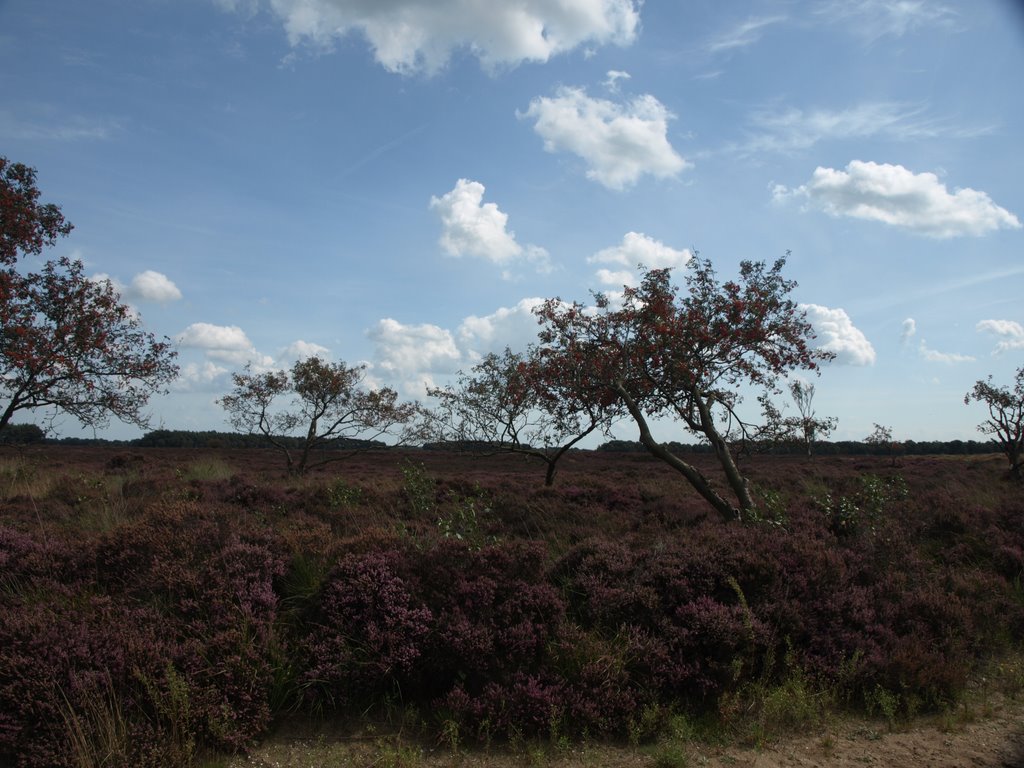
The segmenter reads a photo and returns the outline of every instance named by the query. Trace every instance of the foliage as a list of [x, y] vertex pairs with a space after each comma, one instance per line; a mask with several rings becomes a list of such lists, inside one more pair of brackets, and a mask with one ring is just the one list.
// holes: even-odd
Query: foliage
[[1019, 480], [1024, 479], [1024, 407], [1024, 366], [1016, 370], [1013, 389], [1008, 386], [998, 387], [992, 384], [992, 378], [977, 381], [971, 391], [966, 394], [964, 400], [966, 405], [973, 401], [986, 404], [990, 417], [977, 426], [980, 432], [993, 436], [992, 440], [1006, 456], [1009, 462], [1011, 476]]
[[149, 420], [142, 411], [151, 395], [162, 391], [177, 375], [176, 354], [167, 340], [161, 341], [142, 329], [137, 315], [121, 299], [109, 281], [93, 281], [85, 276], [83, 263], [65, 257], [45, 262], [40, 272], [23, 272], [16, 268], [20, 255], [36, 255], [72, 230], [55, 204], [39, 204], [34, 169], [0, 158], [0, 367], [0, 430], [7, 426], [16, 412], [23, 410], [52, 409], [53, 415], [66, 412], [86, 426], [104, 426], [111, 415], [125, 422], [146, 426]]
[[[373, 441], [387, 435], [404, 442], [414, 437], [413, 425], [420, 408], [414, 403], [399, 402], [397, 393], [391, 388], [369, 389], [363, 386], [365, 366], [348, 366], [343, 362], [329, 363], [316, 356], [295, 363], [290, 371], [253, 372], [248, 365], [244, 372], [233, 374], [234, 390], [219, 401], [226, 411], [233, 426], [238, 430], [262, 435], [267, 442], [285, 455], [288, 473], [302, 475], [310, 468], [341, 459], [373, 445]], [[329, 447], [347, 448], [345, 455], [323, 456], [311, 462], [315, 451]], [[296, 433], [304, 434], [297, 449], [292, 442], [280, 438]]]
[[595, 431], [607, 431], [615, 416], [614, 410], [600, 403], [579, 398], [573, 384], [578, 376], [571, 359], [555, 358], [549, 350], [542, 354], [532, 346], [526, 353], [516, 353], [506, 348], [503, 354], [489, 353], [467, 373], [461, 372], [456, 383], [428, 390], [428, 395], [439, 401], [430, 418], [433, 439], [445, 444], [470, 446], [477, 451], [519, 453], [541, 460], [546, 466], [545, 485], [553, 485], [557, 462], [575, 445]]
[[[569, 306], [554, 298], [537, 309], [544, 328], [541, 334], [542, 352], [559, 360], [572, 360], [580, 373], [571, 386], [579, 402], [610, 404], [621, 403], [640, 429], [640, 440], [651, 453], [677, 470], [724, 519], [747, 516], [756, 507], [745, 477], [740, 473], [725, 435], [734, 432], [745, 440], [755, 429], [739, 416], [740, 386], [772, 392], [780, 376], [797, 369], [815, 370], [819, 362], [832, 358], [830, 353], [811, 349], [812, 329], [805, 315], [789, 297], [796, 284], [782, 276], [785, 259], [778, 259], [770, 269], [762, 262], [741, 262], [739, 281], [720, 283], [709, 260], [694, 256], [688, 268], [685, 293], [671, 283], [669, 270], [647, 270], [638, 288], [625, 287], [621, 305], [615, 308], [608, 296], [597, 295], [597, 313], [577, 303]], [[681, 421], [686, 429], [709, 441], [736, 502], [723, 498], [702, 473], [654, 438], [647, 420], [667, 416]]]

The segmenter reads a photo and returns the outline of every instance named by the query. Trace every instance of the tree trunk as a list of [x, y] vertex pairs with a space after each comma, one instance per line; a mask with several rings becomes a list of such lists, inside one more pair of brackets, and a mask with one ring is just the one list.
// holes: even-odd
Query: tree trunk
[[739, 502], [741, 512], [736, 515], [740, 517], [756, 508], [750, 493], [748, 481], [742, 474], [736, 464], [728, 445], [716, 428], [709, 406], [700, 394], [696, 393], [694, 398], [701, 420], [700, 425], [703, 432], [711, 444], [722, 467], [728, 483]]
[[650, 453], [666, 463], [685, 477], [699, 494], [727, 521], [741, 519], [740, 511], [731, 505], [713, 489], [708, 481], [698, 469], [681, 459], [655, 440], [639, 407], [621, 384], [617, 383], [613, 386], [617, 393], [621, 396], [640, 431], [640, 440]]

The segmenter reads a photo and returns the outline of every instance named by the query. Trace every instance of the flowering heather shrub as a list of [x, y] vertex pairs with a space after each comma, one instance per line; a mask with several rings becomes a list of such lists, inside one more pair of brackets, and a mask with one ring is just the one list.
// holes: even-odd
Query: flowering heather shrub
[[304, 669], [300, 679], [310, 704], [317, 706], [343, 707], [356, 703], [364, 703], [401, 685], [419, 657], [432, 619], [432, 613], [414, 598], [403, 579], [396, 574], [393, 565], [399, 557], [395, 551], [345, 555], [325, 580], [317, 606], [306, 618], [308, 634], [298, 641]]
[[68, 590], [57, 589], [5, 600], [0, 608], [0, 764], [7, 760], [26, 768], [72, 765], [66, 721], [69, 711], [81, 715], [90, 701], [115, 690], [127, 720], [126, 727], [136, 764], [144, 764], [161, 738], [160, 730], [165, 727], [152, 708], [152, 701], [138, 677], [142, 674], [159, 681], [172, 650], [164, 638], [160, 619], [151, 610], [137, 606], [123, 607], [106, 597], [77, 595]]
[[508, 680], [512, 674], [536, 672], [542, 664], [547, 645], [556, 634], [564, 618], [564, 605], [557, 590], [547, 583], [544, 547], [534, 544], [498, 544], [476, 549], [463, 542], [449, 539], [439, 541], [427, 550], [406, 552], [405, 560], [418, 592], [433, 614], [432, 628], [420, 669], [420, 681], [428, 697], [441, 696], [459, 678], [472, 695], [489, 683]]
[[564, 693], [562, 684], [525, 673], [516, 673], [505, 683], [492, 682], [487, 684], [480, 693], [471, 696], [460, 683], [436, 704], [465, 731], [482, 740], [495, 736], [505, 738], [520, 736], [547, 735], [563, 718]]

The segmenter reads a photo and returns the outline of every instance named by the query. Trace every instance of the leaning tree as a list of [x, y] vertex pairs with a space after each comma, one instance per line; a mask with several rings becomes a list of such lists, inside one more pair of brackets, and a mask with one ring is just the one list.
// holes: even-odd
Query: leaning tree
[[[387, 436], [401, 443], [420, 438], [416, 428], [420, 409], [417, 403], [400, 402], [396, 391], [386, 387], [375, 389], [364, 386], [365, 366], [349, 366], [342, 362], [331, 363], [314, 356], [295, 363], [290, 371], [254, 372], [248, 365], [242, 373], [233, 374], [234, 389], [218, 401], [228, 413], [231, 424], [242, 432], [262, 435], [265, 440], [284, 455], [289, 474], [301, 475], [316, 466], [346, 458]], [[322, 453], [313, 461], [318, 449], [341, 448], [342, 452]]]
[[[832, 358], [832, 354], [810, 346], [814, 333], [804, 313], [789, 296], [797, 284], [783, 277], [784, 257], [769, 267], [762, 262], [741, 262], [739, 280], [720, 282], [710, 261], [697, 255], [689, 262], [684, 291], [672, 283], [669, 269], [646, 270], [638, 287], [626, 287], [620, 302], [598, 293], [596, 309], [552, 298], [536, 310], [542, 324], [541, 347], [550, 354], [574, 361], [586, 371], [578, 391], [579, 398], [602, 403], [620, 403], [636, 423], [641, 442], [649, 452], [682, 474], [706, 501], [725, 519], [742, 519], [754, 516], [755, 504], [747, 479], [737, 465], [725, 433], [754, 434], [758, 426], [740, 416], [741, 389], [774, 393], [781, 377], [795, 370], [816, 370], [819, 363]], [[727, 499], [701, 471], [654, 437], [650, 421], [668, 417], [709, 442], [734, 501]]]
[[978, 425], [979, 431], [989, 435], [1007, 457], [1010, 467], [1010, 476], [1018, 480], [1024, 479], [1024, 392], [1024, 366], [1015, 372], [1015, 383], [1012, 389], [1008, 386], [994, 386], [991, 375], [985, 380], [978, 380], [971, 391], [966, 394], [964, 400], [965, 404], [969, 404], [972, 400], [987, 406], [990, 417]]
[[143, 410], [151, 395], [165, 391], [166, 385], [177, 376], [176, 355], [167, 339], [160, 340], [142, 329], [138, 315], [121, 300], [109, 281], [93, 281], [85, 276], [82, 262], [65, 258], [45, 262], [40, 272], [19, 268], [20, 258], [39, 254], [72, 230], [57, 205], [40, 203], [35, 169], [0, 157], [0, 376], [0, 430], [7, 426], [17, 411], [42, 409], [54, 414], [67, 413], [88, 427], [106, 426], [110, 416], [145, 428], [149, 421]]

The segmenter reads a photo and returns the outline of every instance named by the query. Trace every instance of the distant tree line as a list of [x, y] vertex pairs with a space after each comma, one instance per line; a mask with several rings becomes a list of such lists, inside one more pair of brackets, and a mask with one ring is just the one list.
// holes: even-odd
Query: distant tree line
[[[995, 453], [1000, 449], [993, 441], [956, 440], [946, 441], [919, 441], [907, 440], [897, 444], [896, 450], [902, 455], [981, 455]], [[824, 441], [815, 443], [815, 455], [890, 455], [890, 447], [861, 441]], [[647, 450], [640, 441], [612, 440], [599, 445], [597, 451], [618, 452], [643, 452]], [[698, 454], [710, 454], [714, 451], [709, 444], [703, 443], [692, 444], [673, 442], [665, 444], [675, 453]], [[767, 452], [773, 455], [805, 455], [802, 446], [793, 444], [775, 444]]]

